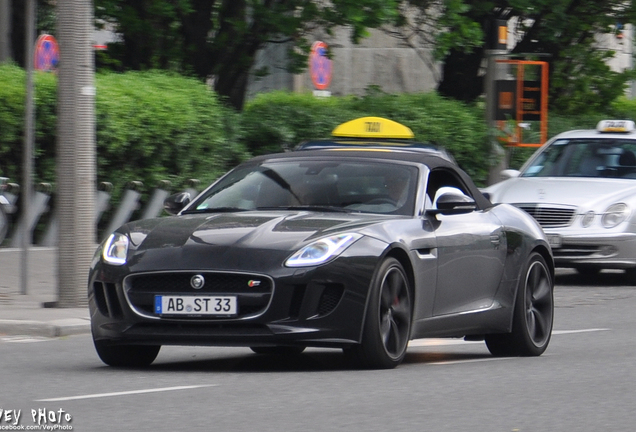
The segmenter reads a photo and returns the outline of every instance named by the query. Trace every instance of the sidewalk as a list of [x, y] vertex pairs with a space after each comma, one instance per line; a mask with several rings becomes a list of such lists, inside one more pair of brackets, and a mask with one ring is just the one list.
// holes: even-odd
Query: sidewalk
[[57, 248], [32, 246], [28, 251], [26, 295], [21, 293], [22, 249], [0, 248], [0, 339], [5, 336], [55, 337], [89, 333], [90, 329], [89, 311], [87, 307], [74, 308], [66, 308], [44, 307], [45, 304], [57, 301]]

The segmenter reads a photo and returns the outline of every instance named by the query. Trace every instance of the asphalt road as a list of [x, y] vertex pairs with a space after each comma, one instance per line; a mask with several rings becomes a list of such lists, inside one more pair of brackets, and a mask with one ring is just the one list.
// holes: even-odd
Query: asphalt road
[[[492, 358], [483, 343], [448, 340], [420, 340], [412, 342], [404, 364], [392, 371], [349, 370], [340, 351], [311, 349], [293, 360], [256, 355], [246, 348], [163, 347], [157, 361], [148, 369], [116, 369], [103, 366], [94, 352], [89, 335], [52, 339], [6, 337], [0, 340], [0, 410], [21, 410], [20, 425], [31, 426], [46, 419], [48, 425], [73, 426], [73, 430], [94, 432], [119, 430], [144, 431], [366, 431], [625, 431], [635, 429], [636, 371], [636, 287], [626, 286], [621, 273], [605, 273], [594, 279], [583, 279], [568, 271], [557, 278], [555, 328], [551, 344], [543, 356], [536, 358]], [[2, 417], [0, 428], [11, 423]], [[35, 410], [36, 423], [30, 415]]]

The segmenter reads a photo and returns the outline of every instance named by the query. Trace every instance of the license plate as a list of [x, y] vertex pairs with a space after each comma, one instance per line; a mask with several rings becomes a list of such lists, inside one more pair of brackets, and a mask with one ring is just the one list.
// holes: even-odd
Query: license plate
[[562, 238], [560, 235], [556, 234], [549, 234], [547, 235], [548, 241], [549, 243], [552, 248], [560, 248], [562, 245]]
[[234, 296], [165, 296], [157, 295], [155, 298], [155, 313], [163, 315], [218, 315], [229, 316], [237, 314], [237, 298]]

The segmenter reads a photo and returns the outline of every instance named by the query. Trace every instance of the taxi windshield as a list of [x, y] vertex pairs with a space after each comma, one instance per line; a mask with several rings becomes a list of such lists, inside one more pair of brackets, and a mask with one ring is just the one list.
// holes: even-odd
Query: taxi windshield
[[591, 138], [587, 139], [558, 139], [535, 156], [522, 171], [521, 177], [591, 177], [636, 178], [636, 140], [601, 138]]
[[198, 198], [185, 213], [260, 210], [303, 210], [326, 211], [361, 212], [406, 215], [413, 215], [416, 191], [417, 167], [392, 163], [289, 160], [264, 163], [258, 166], [240, 167], [229, 173]]

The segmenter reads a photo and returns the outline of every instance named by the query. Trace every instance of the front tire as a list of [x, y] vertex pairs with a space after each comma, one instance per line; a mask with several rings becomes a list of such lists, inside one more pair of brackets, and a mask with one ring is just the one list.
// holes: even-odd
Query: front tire
[[554, 313], [553, 286], [553, 279], [545, 260], [539, 253], [533, 252], [529, 257], [520, 279], [515, 303], [512, 329], [512, 333], [488, 335], [485, 338], [486, 345], [491, 353], [496, 356], [539, 356], [546, 350], [551, 337]]
[[115, 367], [145, 367], [150, 365], [156, 358], [160, 350], [161, 346], [147, 345], [121, 345], [113, 344], [108, 341], [100, 340], [94, 340], [95, 348], [100, 359], [107, 365]]
[[388, 369], [397, 367], [404, 359], [410, 336], [412, 317], [412, 305], [410, 285], [405, 270], [398, 260], [392, 258], [388, 258], [381, 263], [371, 285], [369, 302], [366, 315], [362, 339], [362, 343], [346, 350], [345, 354], [352, 356], [364, 367], [379, 369]]

